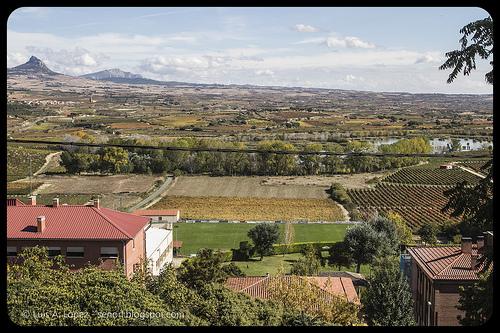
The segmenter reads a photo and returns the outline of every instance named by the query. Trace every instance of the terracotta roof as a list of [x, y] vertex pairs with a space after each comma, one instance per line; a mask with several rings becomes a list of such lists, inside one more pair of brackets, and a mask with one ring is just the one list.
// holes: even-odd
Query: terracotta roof
[[183, 244], [183, 241], [174, 240], [173, 243], [173, 247], [176, 248], [181, 248]]
[[132, 214], [142, 216], [177, 216], [179, 212], [179, 210], [137, 210], [132, 213]]
[[[415, 259], [418, 264], [430, 278], [437, 280], [478, 280], [478, 274], [484, 267], [484, 257], [478, 253], [476, 244], [473, 244], [471, 254], [463, 253], [460, 246], [443, 246], [411, 247], [407, 248], [410, 255]], [[471, 261], [472, 255], [478, 255], [477, 264], [472, 270], [471, 266]]]
[[[293, 278], [299, 278], [312, 284], [320, 288], [322, 295], [328, 298], [334, 295], [344, 297], [350, 302], [359, 303], [359, 299], [351, 279], [344, 277], [316, 277], [291, 276], [287, 275], [279, 278], [285, 279], [287, 283], [291, 282]], [[243, 292], [254, 298], [267, 299], [271, 296], [269, 290], [271, 279], [276, 279], [278, 277], [264, 276], [250, 276], [248, 277], [231, 277], [227, 279], [225, 285], [232, 290], [239, 292]]]
[[[106, 208], [97, 208], [93, 206], [75, 205], [60, 205], [57, 207], [38, 205], [34, 206], [28, 205], [22, 206], [7, 206], [7, 239], [131, 239], [149, 223], [149, 219], [145, 217], [141, 217], [126, 213], [116, 211]], [[45, 216], [46, 226], [43, 232], [36, 232], [38, 216]]]

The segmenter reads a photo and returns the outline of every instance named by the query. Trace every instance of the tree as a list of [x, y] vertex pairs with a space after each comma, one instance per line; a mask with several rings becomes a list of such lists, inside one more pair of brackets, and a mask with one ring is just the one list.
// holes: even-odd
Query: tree
[[418, 234], [423, 242], [427, 244], [436, 244], [437, 240], [437, 233], [438, 229], [434, 223], [424, 223], [420, 228], [418, 231]]
[[129, 165], [128, 152], [122, 148], [116, 147], [105, 147], [101, 153], [101, 169], [106, 172], [117, 173], [121, 173], [128, 172]]
[[381, 216], [379, 216], [374, 219], [370, 221], [372, 228], [378, 233], [380, 238], [380, 242], [379, 255], [393, 255], [398, 254], [399, 246], [399, 241], [395, 224], [390, 220]]
[[378, 254], [380, 250], [382, 241], [379, 234], [373, 228], [369, 223], [362, 223], [348, 228], [345, 235], [344, 240], [350, 255], [356, 264], [356, 272], [359, 273], [360, 271], [361, 264], [366, 264], [371, 263]]
[[222, 252], [215, 252], [211, 249], [200, 249], [197, 253], [197, 257], [183, 261], [177, 272], [178, 280], [190, 288], [198, 290], [208, 283], [221, 283], [225, 281], [229, 275], [228, 270], [223, 267], [224, 259]]
[[262, 260], [263, 256], [271, 253], [272, 249], [272, 245], [278, 241], [279, 237], [279, 228], [277, 224], [260, 223], [253, 228], [248, 231], [248, 236], [254, 244], [255, 252], [260, 255], [260, 260]]
[[457, 307], [460, 310], [465, 311], [463, 316], [459, 315], [458, 318], [461, 325], [468, 326], [478, 326], [486, 323], [491, 317], [493, 313], [493, 275], [492, 271], [487, 271], [481, 274], [479, 282], [469, 286], [460, 287], [460, 296]]
[[[439, 68], [440, 70], [453, 69], [449, 75], [447, 83], [453, 82], [463, 68], [463, 74], [468, 76], [472, 70], [476, 70], [476, 56], [486, 60], [493, 54], [493, 22], [491, 16], [487, 18], [470, 23], [463, 27], [459, 32], [463, 35], [460, 41], [461, 45], [461, 49], [448, 52], [444, 55], [448, 58]], [[485, 75], [486, 83], [493, 84], [493, 69]], [[493, 68], [493, 60], [489, 62]]]
[[[180, 321], [172, 319], [168, 314], [172, 310], [157, 296], [150, 293], [142, 284], [128, 280], [123, 271], [122, 267], [108, 271], [92, 266], [86, 267], [74, 272], [70, 271], [61, 255], [50, 259], [46, 248], [34, 247], [25, 249], [19, 253], [18, 260], [13, 264], [9, 264], [7, 270], [7, 305], [10, 318], [16, 324], [26, 326], [38, 325], [51, 326], [104, 326], [117, 325], [121, 326], [136, 325], [181, 325]], [[126, 313], [154, 313], [154, 316], [127, 316]]]
[[[321, 157], [317, 154], [313, 155], [300, 155], [300, 160], [302, 161], [303, 173], [307, 175], [315, 175], [319, 173], [321, 166]], [[321, 144], [311, 143], [312, 144], [307, 144], [304, 148], [305, 151], [310, 152], [320, 152], [323, 148]]]
[[[283, 240], [287, 247], [287, 251], [289, 248], [291, 243], [293, 243], [295, 235], [294, 231], [294, 227], [292, 223], [289, 221], [288, 220], [285, 224]], [[284, 250], [283, 255], [284, 256], [286, 252], [289, 252]]]
[[[291, 310], [294, 315], [293, 317], [300, 323], [300, 315], [306, 315], [305, 322], [312, 322], [317, 324], [326, 323], [330, 325], [341, 325], [345, 326], [359, 324], [358, 314], [360, 306], [342, 297], [333, 295], [330, 297], [325, 297], [325, 295], [319, 287], [304, 277], [294, 275], [288, 276], [279, 274], [269, 279], [268, 289], [270, 295], [270, 299], [281, 305], [283, 309]], [[328, 281], [324, 287], [327, 290], [332, 281]]]
[[456, 152], [461, 151], [461, 144], [460, 140], [456, 138], [452, 138], [451, 141], [451, 150], [452, 152]]
[[317, 251], [313, 245], [307, 244], [304, 249], [302, 255], [304, 256], [292, 264], [291, 270], [291, 274], [295, 275], [306, 276], [313, 276], [318, 274], [321, 267], [321, 263], [318, 257]]
[[348, 246], [344, 241], [335, 243], [329, 248], [329, 252], [328, 263], [331, 266], [337, 266], [339, 271], [343, 267], [350, 267], [353, 263], [353, 257], [352, 259]]
[[368, 281], [368, 285], [361, 299], [365, 316], [369, 325], [378, 326], [415, 326], [415, 321], [413, 311], [413, 303], [412, 294], [408, 283], [406, 279], [399, 269], [397, 257], [384, 257], [376, 262], [373, 267], [372, 274]]
[[474, 187], [470, 187], [466, 181], [460, 183], [448, 190], [444, 191], [444, 195], [448, 197], [448, 202], [442, 210], [445, 213], [451, 212], [451, 216], [456, 217], [461, 217], [460, 231], [463, 236], [474, 236], [479, 235], [485, 231], [492, 230], [493, 226], [493, 160], [491, 160], [481, 169], [488, 174], [485, 178], [480, 180]]
[[408, 245], [413, 243], [413, 237], [411, 229], [408, 226], [402, 217], [402, 216], [395, 212], [389, 211], [386, 215], [385, 217], [394, 223], [396, 230], [398, 238], [400, 244], [403, 244]]

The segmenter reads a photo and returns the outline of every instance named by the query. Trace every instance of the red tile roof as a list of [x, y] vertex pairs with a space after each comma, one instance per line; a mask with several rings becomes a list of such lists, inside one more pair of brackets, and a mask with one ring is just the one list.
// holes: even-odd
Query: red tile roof
[[[343, 277], [318, 277], [288, 276], [278, 277], [283, 279], [290, 284], [293, 278], [299, 278], [312, 284], [320, 288], [322, 295], [328, 298], [334, 295], [344, 297], [350, 302], [359, 303], [359, 299], [351, 279]], [[225, 284], [228, 288], [238, 292], [243, 292], [254, 298], [267, 299], [271, 296], [269, 291], [271, 279], [279, 278], [277, 277], [248, 276], [250, 277], [232, 277], [228, 278]]]
[[471, 259], [472, 255], [478, 255], [477, 246], [473, 244], [471, 254], [462, 253], [461, 246], [444, 246], [409, 247], [407, 252], [414, 258], [418, 264], [430, 278], [437, 280], [477, 280], [479, 272], [484, 269], [484, 263], [483, 256], [479, 254], [476, 266], [472, 270], [471, 265]]
[[[7, 206], [7, 239], [130, 239], [136, 236], [149, 222], [148, 218], [116, 211], [106, 208], [97, 208], [92, 206], [72, 205], [60, 205], [57, 207], [38, 205], [34, 206], [28, 205], [22, 206]], [[46, 226], [43, 232], [36, 232], [37, 223], [36, 218], [39, 216], [45, 216]]]
[[132, 214], [142, 216], [177, 216], [179, 212], [179, 210], [137, 210], [132, 213]]

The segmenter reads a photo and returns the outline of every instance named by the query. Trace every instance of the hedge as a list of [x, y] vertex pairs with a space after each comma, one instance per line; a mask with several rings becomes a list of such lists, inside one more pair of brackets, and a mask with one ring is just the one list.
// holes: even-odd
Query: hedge
[[334, 242], [328, 241], [318, 241], [316, 242], [299, 242], [287, 244], [273, 244], [273, 251], [275, 255], [280, 254], [284, 254], [299, 253], [303, 251], [306, 245], [310, 244], [316, 247], [332, 246], [334, 244], [338, 242], [338, 241]]

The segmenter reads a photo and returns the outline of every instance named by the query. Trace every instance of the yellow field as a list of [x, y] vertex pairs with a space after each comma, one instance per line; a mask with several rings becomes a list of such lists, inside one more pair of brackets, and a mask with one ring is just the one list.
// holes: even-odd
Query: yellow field
[[257, 221], [262, 220], [266, 221], [270, 220], [297, 221], [301, 220], [314, 221], [333, 221], [344, 220], [344, 216], [336, 203], [329, 199], [292, 199], [270, 198], [214, 197], [198, 197], [176, 196], [167, 196], [151, 207], [150, 209], [180, 209], [182, 218], [197, 219], [217, 219]]

